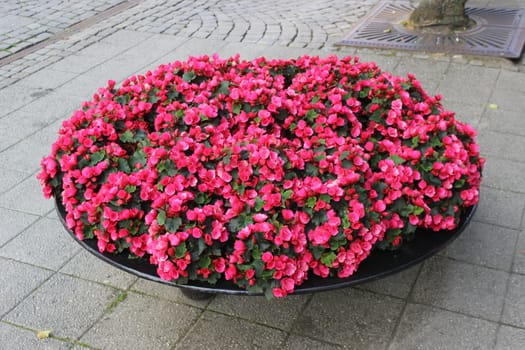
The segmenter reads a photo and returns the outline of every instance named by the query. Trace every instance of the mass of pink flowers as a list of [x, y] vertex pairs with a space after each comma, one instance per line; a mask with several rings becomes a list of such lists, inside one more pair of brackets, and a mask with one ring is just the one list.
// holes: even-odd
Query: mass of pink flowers
[[152, 71], [126, 79], [119, 88], [111, 80], [64, 123], [50, 155], [43, 159], [40, 179], [46, 196], [59, 196], [66, 210], [66, 223], [79, 239], [95, 239], [101, 252], [112, 252], [150, 259], [162, 279], [183, 283], [201, 281], [213, 284], [222, 278], [250, 291], [281, 297], [291, 293], [311, 275], [324, 276], [350, 277], [373, 249], [396, 249], [420, 227], [438, 231], [454, 230], [466, 208], [478, 203], [482, 165], [473, 128], [454, 119], [454, 113], [443, 110], [439, 97], [428, 96], [414, 76], [398, 77], [382, 71], [373, 63], [360, 62], [357, 58], [313, 57], [273, 61], [262, 57], [251, 61], [202, 56], [162, 65]]

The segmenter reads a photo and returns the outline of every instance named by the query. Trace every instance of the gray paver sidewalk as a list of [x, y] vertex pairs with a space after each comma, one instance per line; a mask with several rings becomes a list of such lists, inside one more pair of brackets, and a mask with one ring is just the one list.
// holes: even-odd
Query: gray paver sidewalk
[[[6, 65], [0, 67], [0, 301], [0, 349], [121, 349], [136, 348], [159, 349], [432, 349], [523, 349], [525, 342], [525, 190], [522, 179], [525, 168], [525, 72], [523, 61], [511, 62], [505, 60], [333, 47], [334, 43], [378, 1], [314, 0], [301, 8], [302, 1], [193, 1], [143, 0], [134, 7]], [[43, 199], [36, 175], [41, 157], [48, 152], [62, 121], [108, 79], [121, 80], [169, 61], [218, 52], [222, 57], [239, 53], [244, 57], [295, 57], [302, 54], [329, 55], [358, 55], [364, 60], [375, 60], [381, 68], [403, 75], [415, 73], [430, 92], [443, 94], [445, 106], [479, 130], [478, 142], [487, 161], [480, 205], [472, 223], [463, 235], [440, 255], [397, 275], [349, 289], [269, 301], [259, 297], [236, 297], [219, 295], [208, 301], [190, 301], [177, 289], [142, 280], [114, 268], [85, 252], [65, 233], [53, 209], [52, 201]], [[525, 1], [470, 1], [480, 5], [525, 6]], [[75, 1], [87, 12], [111, 1]], [[52, 329], [52, 339], [37, 340], [35, 331]], [[9, 3], [9, 11], [18, 16], [15, 2], [0, 1], [0, 5]], [[0, 30], [11, 25], [0, 16]], [[57, 2], [26, 2], [50, 5]]]

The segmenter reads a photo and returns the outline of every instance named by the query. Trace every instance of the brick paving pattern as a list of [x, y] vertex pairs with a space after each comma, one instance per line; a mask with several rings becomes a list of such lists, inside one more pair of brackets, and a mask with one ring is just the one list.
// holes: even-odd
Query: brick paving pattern
[[[514, 62], [503, 59], [333, 47], [378, 0], [248, 1], [136, 0], [132, 7], [6, 64], [0, 64], [0, 301], [0, 349], [271, 349], [523, 349], [525, 338], [525, 189], [522, 179], [525, 171], [525, 72], [523, 60]], [[459, 119], [470, 123], [479, 130], [478, 142], [487, 161], [480, 205], [471, 225], [461, 237], [439, 255], [397, 275], [348, 289], [271, 301], [258, 297], [239, 297], [219, 295], [205, 301], [190, 300], [177, 289], [139, 279], [92, 257], [66, 235], [54, 211], [52, 201], [43, 200], [36, 177], [41, 157], [48, 152], [62, 121], [108, 79], [120, 81], [128, 76], [144, 72], [163, 62], [216, 52], [223, 56], [240, 53], [242, 57], [295, 57], [302, 54], [329, 55], [357, 55], [397, 74], [414, 73], [430, 92], [443, 94], [445, 107], [455, 111]], [[90, 18], [123, 1], [20, 1], [0, 0], [0, 43], [9, 35], [24, 44], [32, 38], [26, 28], [54, 35], [80, 20]], [[494, 1], [469, 1], [475, 5], [525, 6], [524, 0]], [[52, 338], [38, 341], [35, 333], [40, 330], [51, 330]], [[58, 20], [42, 14], [58, 7], [62, 14]]]

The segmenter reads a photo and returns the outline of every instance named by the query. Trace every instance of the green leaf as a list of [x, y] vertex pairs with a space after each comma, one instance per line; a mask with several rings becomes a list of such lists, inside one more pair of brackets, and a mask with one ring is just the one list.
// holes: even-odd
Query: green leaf
[[166, 212], [160, 209], [157, 215], [157, 223], [160, 225], [164, 225], [166, 221]]
[[123, 158], [118, 158], [117, 162], [118, 164], [118, 170], [119, 170], [126, 173], [130, 173], [131, 171], [131, 169], [127, 160]]
[[218, 93], [221, 94], [227, 95], [229, 92], [229, 90], [230, 82], [225, 80], [221, 82], [217, 90]]
[[175, 252], [175, 257], [179, 259], [184, 257], [186, 252], [187, 252], [187, 248], [185, 243], [183, 242], [176, 247]]
[[90, 165], [95, 165], [97, 164], [104, 159], [106, 152], [103, 150], [102, 150], [92, 154], [90, 158]]
[[306, 202], [306, 207], [310, 208], [314, 208], [317, 202], [317, 198], [315, 197], [309, 197]]
[[260, 212], [264, 205], [265, 204], [263, 199], [257, 196], [255, 199], [255, 203], [254, 208], [256, 212]]
[[157, 94], [159, 90], [160, 89], [156, 88], [150, 91], [149, 90], [148, 97], [148, 102], [152, 104], [156, 103], [160, 98], [157, 95]]
[[337, 255], [333, 252], [328, 252], [330, 253], [324, 254], [322, 255], [320, 260], [325, 266], [330, 267], [332, 266], [333, 262], [337, 259]]
[[353, 165], [353, 162], [349, 160], [345, 160], [347, 159], [343, 160], [342, 160], [341, 164], [343, 168], [347, 169], [351, 169]]
[[424, 212], [424, 208], [418, 206], [414, 206], [413, 210], [413, 214], [415, 215], [419, 215], [423, 213]]
[[207, 255], [204, 256], [203, 255], [199, 261], [199, 267], [204, 268], [209, 267], [211, 263], [211, 258]]
[[133, 132], [130, 130], [126, 130], [126, 131], [119, 135], [119, 140], [123, 142], [128, 143], [132, 142], [134, 137]]
[[139, 165], [144, 166], [145, 165], [147, 161], [146, 156], [143, 150], [142, 149], [138, 149], [130, 158], [130, 165], [134, 167], [137, 164], [141, 164]]
[[207, 194], [206, 194], [202, 192], [198, 192], [195, 198], [195, 202], [200, 205], [207, 204], [210, 200]]
[[170, 217], [172, 218], [167, 218], [165, 221], [165, 226], [168, 232], [177, 232], [182, 223], [182, 221], [180, 217]]
[[310, 102], [311, 104], [315, 104], [316, 103], [320, 100], [320, 96], [319, 95], [315, 95]]
[[403, 158], [397, 155], [394, 155], [390, 156], [390, 159], [393, 160], [396, 165], [404, 164], [403, 163], [407, 161]]
[[289, 189], [281, 192], [281, 198], [283, 203], [291, 197], [293, 193], [293, 190]]
[[350, 152], [349, 151], [345, 151], [341, 153], [339, 157], [340, 157], [340, 160], [344, 160], [349, 156]]
[[234, 104], [232, 110], [234, 114], [238, 115], [240, 113], [241, 109], [241, 105], [239, 104]]
[[193, 70], [189, 70], [183, 74], [182, 79], [186, 82], [190, 82], [196, 78], [196, 75], [194, 71]]

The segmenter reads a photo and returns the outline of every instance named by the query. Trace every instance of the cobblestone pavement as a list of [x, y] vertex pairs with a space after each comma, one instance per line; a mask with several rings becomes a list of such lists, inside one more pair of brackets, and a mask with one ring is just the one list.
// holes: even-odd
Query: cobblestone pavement
[[[74, 31], [12, 61], [0, 60], [0, 301], [0, 349], [272, 349], [511, 349], [522, 350], [525, 338], [525, 186], [522, 180], [525, 169], [525, 74], [523, 60], [514, 62], [502, 59], [336, 47], [332, 46], [378, 1], [370, 0], [259, 1], [146, 0], [134, 2], [124, 11]], [[271, 301], [256, 297], [217, 296], [205, 301], [189, 300], [177, 289], [139, 279], [90, 256], [66, 235], [54, 211], [52, 201], [43, 200], [36, 176], [42, 155], [47, 154], [62, 121], [108, 79], [120, 81], [133, 74], [143, 73], [163, 62], [216, 52], [223, 56], [240, 53], [242, 57], [295, 57], [302, 54], [327, 55], [357, 55], [397, 74], [415, 73], [429, 92], [443, 94], [445, 106], [479, 130], [478, 142], [487, 161], [479, 208], [468, 230], [444, 252], [402, 273], [353, 288]], [[36, 23], [38, 17], [22, 10], [39, 5], [39, 13], [59, 5], [66, 18], [78, 5], [80, 16], [61, 27], [43, 23], [54, 36], [80, 18], [92, 19], [118, 1], [3, 1], [1, 5], [0, 30], [4, 33], [14, 27], [11, 16], [20, 16]], [[470, 1], [480, 5], [525, 6], [525, 1]], [[50, 339], [38, 340], [34, 334], [40, 330], [52, 330]], [[21, 28], [30, 22], [20, 19]]]
[[74, 24], [93, 16], [109, 8], [123, 0], [101, 0], [85, 1], [79, 0], [69, 1], [57, 0], [51, 1], [29, 0], [16, 1], [10, 0], [0, 0], [0, 58], [7, 56], [49, 38], [53, 35], [69, 27]]

